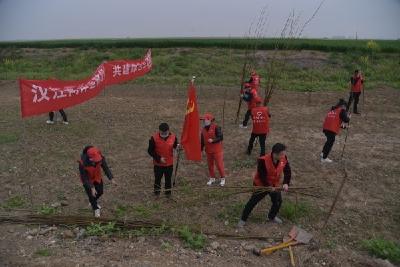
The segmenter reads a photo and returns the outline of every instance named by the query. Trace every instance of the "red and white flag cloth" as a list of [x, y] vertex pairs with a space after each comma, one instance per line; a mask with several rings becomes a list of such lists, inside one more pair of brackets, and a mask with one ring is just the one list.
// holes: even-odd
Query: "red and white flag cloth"
[[144, 75], [152, 70], [152, 63], [151, 50], [149, 49], [143, 58], [138, 60], [119, 60], [102, 63], [96, 70], [91, 77], [82, 80], [72, 81], [65, 81], [52, 79], [48, 80], [27, 80], [19, 79], [20, 90], [21, 112], [23, 118], [53, 111], [66, 108], [85, 102], [99, 94], [105, 87], [105, 86], [129, 81]]
[[188, 160], [197, 161], [201, 161], [201, 154], [200, 131], [200, 120], [196, 96], [196, 91], [193, 79], [190, 83], [188, 91], [188, 97], [186, 111], [185, 119], [182, 133], [181, 138], [181, 143], [185, 152], [186, 158]]

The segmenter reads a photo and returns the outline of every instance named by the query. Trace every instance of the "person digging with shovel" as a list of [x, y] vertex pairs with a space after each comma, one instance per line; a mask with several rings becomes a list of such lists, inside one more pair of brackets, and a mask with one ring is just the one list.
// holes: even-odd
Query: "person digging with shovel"
[[323, 147], [322, 151], [320, 155], [321, 159], [321, 163], [329, 163], [333, 162], [328, 156], [334, 144], [336, 135], [340, 133], [340, 128], [346, 128], [350, 120], [350, 115], [346, 110], [347, 104], [345, 100], [339, 98], [339, 102], [336, 105], [331, 107], [331, 109], [326, 116], [323, 125], [323, 132], [327, 139]]
[[111, 183], [116, 184], [116, 183], [104, 157], [98, 148], [89, 145], [84, 148], [81, 157], [78, 161], [79, 165], [79, 171], [82, 184], [89, 199], [90, 204], [94, 212], [94, 217], [100, 217], [100, 211], [101, 207], [97, 202], [103, 193], [103, 183], [102, 174], [101, 170], [103, 170]]
[[[281, 219], [277, 217], [282, 203], [281, 187], [284, 192], [288, 191], [291, 178], [291, 169], [286, 154], [286, 145], [277, 142], [272, 148], [272, 152], [258, 159], [258, 165], [256, 175], [254, 176], [253, 185], [257, 187], [271, 187], [273, 191], [261, 190], [255, 191], [245, 206], [238, 224], [238, 227], [243, 227], [245, 224], [252, 210], [265, 196], [270, 195], [272, 205], [268, 215], [269, 222], [282, 223]], [[282, 172], [284, 174], [283, 183], [281, 180]]]

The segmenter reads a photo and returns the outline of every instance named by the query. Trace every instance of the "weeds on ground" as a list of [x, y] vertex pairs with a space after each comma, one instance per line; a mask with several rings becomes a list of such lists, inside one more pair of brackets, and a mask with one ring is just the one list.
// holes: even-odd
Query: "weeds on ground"
[[169, 228], [164, 224], [163, 224], [159, 227], [153, 227], [149, 228], [147, 227], [143, 227], [138, 229], [128, 230], [124, 230], [120, 232], [121, 236], [124, 236], [130, 238], [134, 237], [147, 236], [159, 236], [166, 233], [167, 232]]
[[184, 241], [185, 245], [195, 250], [199, 250], [204, 248], [207, 240], [205, 236], [206, 235], [193, 233], [188, 226], [184, 226], [177, 230], [177, 231], [180, 238]]
[[285, 200], [282, 204], [279, 214], [283, 217], [293, 222], [298, 222], [298, 220], [306, 216], [309, 216], [311, 212], [311, 208], [309, 204], [305, 202], [300, 202], [294, 203], [289, 200]]
[[17, 196], [14, 196], [5, 201], [1, 206], [3, 208], [7, 210], [17, 209], [18, 208], [22, 208], [26, 206], [26, 202], [25, 199], [20, 196], [16, 195]]
[[362, 241], [362, 247], [368, 251], [370, 255], [380, 258], [385, 259], [387, 259], [395, 264], [400, 263], [400, 244], [398, 243], [381, 238], [373, 238], [371, 239]]
[[172, 246], [170, 242], [166, 241], [164, 242], [163, 240], [161, 244], [161, 249], [163, 250], [167, 250], [167, 251], [172, 249]]
[[4, 133], [0, 133], [0, 144], [5, 144], [14, 143], [18, 141], [18, 137], [17, 135], [13, 133], [9, 133], [3, 132]]
[[59, 212], [59, 208], [57, 207], [52, 207], [45, 204], [44, 204], [40, 207], [39, 207], [37, 212], [42, 215], [53, 215]]
[[238, 202], [233, 204], [225, 206], [218, 214], [217, 217], [225, 222], [225, 224], [232, 225], [236, 225], [236, 224], [239, 220], [243, 209], [245, 204], [242, 202]]
[[115, 225], [115, 222], [109, 222], [105, 224], [99, 223], [92, 223], [88, 226], [86, 228], [86, 235], [91, 236], [107, 236], [120, 232], [121, 229]]
[[36, 250], [34, 254], [37, 256], [46, 257], [51, 256], [51, 254], [50, 250], [46, 248], [44, 248]]

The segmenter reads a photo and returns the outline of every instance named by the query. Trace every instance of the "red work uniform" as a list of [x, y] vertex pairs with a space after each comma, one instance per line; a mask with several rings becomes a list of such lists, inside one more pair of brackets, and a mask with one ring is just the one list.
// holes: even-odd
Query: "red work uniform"
[[[202, 150], [205, 146], [205, 150], [207, 157], [208, 167], [210, 178], [215, 178], [214, 164], [216, 165], [221, 178], [225, 178], [225, 174], [223, 158], [223, 145], [222, 143], [223, 137], [221, 128], [214, 123], [210, 123], [212, 124], [204, 127], [202, 131]], [[211, 144], [207, 141], [212, 138], [213, 142]]]
[[269, 132], [269, 114], [268, 107], [262, 106], [258, 106], [260, 107], [254, 107], [251, 111], [252, 123], [253, 121], [252, 129], [252, 133], [257, 135], [262, 134], [268, 134]]
[[342, 121], [340, 117], [340, 113], [344, 110], [342, 107], [338, 107], [329, 111], [325, 118], [323, 125], [323, 130], [325, 131], [329, 131], [335, 133], [336, 135], [340, 133], [341, 127], [341, 123]]

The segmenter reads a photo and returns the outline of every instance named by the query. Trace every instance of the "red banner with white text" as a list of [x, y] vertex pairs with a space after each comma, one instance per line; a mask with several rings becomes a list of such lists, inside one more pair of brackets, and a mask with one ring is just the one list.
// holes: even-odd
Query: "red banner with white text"
[[119, 60], [102, 63], [96, 70], [91, 77], [82, 80], [72, 81], [65, 81], [52, 79], [48, 80], [29, 80], [19, 79], [20, 88], [21, 112], [23, 118], [69, 107], [85, 102], [99, 94], [107, 85], [122, 83], [142, 76], [152, 70], [152, 63], [151, 50], [148, 50], [146, 54], [142, 59], [136, 60]]

